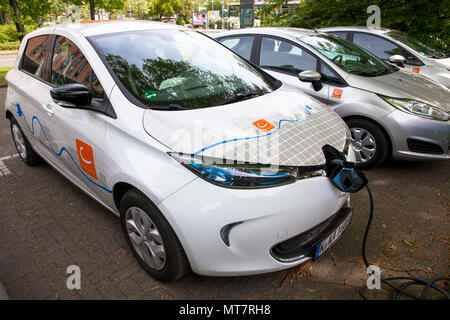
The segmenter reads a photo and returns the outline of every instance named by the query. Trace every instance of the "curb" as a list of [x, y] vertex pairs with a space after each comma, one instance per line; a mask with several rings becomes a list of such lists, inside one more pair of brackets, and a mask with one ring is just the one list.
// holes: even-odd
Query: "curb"
[[5, 289], [1, 282], [0, 283], [0, 300], [9, 300], [9, 298], [8, 294], [7, 294]]

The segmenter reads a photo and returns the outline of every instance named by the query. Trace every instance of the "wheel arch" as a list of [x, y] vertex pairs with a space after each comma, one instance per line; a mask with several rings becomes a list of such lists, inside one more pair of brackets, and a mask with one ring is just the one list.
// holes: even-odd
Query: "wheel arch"
[[13, 115], [11, 111], [10, 110], [6, 110], [6, 117], [9, 121], [12, 117], [13, 119]]
[[120, 213], [120, 203], [123, 196], [126, 192], [132, 189], [135, 189], [142, 193], [142, 191], [138, 188], [128, 183], [124, 182], [119, 182], [114, 185], [113, 189], [113, 195], [114, 203], [118, 212]]

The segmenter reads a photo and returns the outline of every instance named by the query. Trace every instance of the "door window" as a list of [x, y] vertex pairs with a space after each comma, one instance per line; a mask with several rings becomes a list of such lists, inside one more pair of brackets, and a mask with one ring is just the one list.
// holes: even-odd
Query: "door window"
[[39, 36], [32, 38], [28, 40], [23, 59], [22, 66], [22, 70], [23, 70], [31, 74], [41, 78], [43, 76], [43, 72], [45, 57], [45, 50], [48, 40], [48, 35], [42, 35], [44, 36]]
[[260, 61], [260, 66], [288, 72], [296, 75], [300, 72], [307, 70], [317, 70], [317, 58], [301, 48], [289, 42], [273, 38], [263, 37], [261, 42]]
[[54, 49], [52, 62], [51, 79], [52, 84], [56, 86], [60, 86], [73, 83], [79, 83], [91, 88], [93, 98], [103, 98], [104, 91], [94, 72], [92, 70], [87, 60], [81, 51], [73, 42], [62, 36], [57, 36]]
[[254, 37], [252, 36], [242, 36], [240, 37], [228, 37], [220, 40], [221, 43], [241, 56], [248, 60], [250, 60], [252, 48], [253, 46]]
[[376, 36], [364, 33], [354, 33], [353, 38], [353, 42], [357, 45], [370, 52], [376, 56], [384, 60], [388, 60], [390, 56], [397, 54], [402, 54], [402, 51], [400, 47], [389, 41]]

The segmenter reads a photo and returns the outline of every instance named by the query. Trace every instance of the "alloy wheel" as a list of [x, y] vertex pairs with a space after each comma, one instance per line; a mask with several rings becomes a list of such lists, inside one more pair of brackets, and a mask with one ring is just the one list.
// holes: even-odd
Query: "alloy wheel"
[[373, 158], [376, 152], [376, 143], [375, 139], [371, 133], [363, 128], [354, 127], [350, 128], [351, 136], [352, 141], [355, 152], [357, 162], [361, 163], [365, 163]]
[[145, 212], [145, 211], [137, 207], [130, 207], [126, 212], [125, 216], [127, 233], [130, 240], [139, 257], [152, 269], [159, 270], [163, 269], [166, 263], [166, 250], [160, 233], [156, 226], [150, 218]]

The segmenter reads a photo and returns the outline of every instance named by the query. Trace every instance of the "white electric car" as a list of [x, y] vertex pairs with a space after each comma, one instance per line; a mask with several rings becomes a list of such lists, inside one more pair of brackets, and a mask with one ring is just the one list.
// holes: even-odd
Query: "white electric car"
[[42, 158], [73, 183], [121, 218], [123, 229], [131, 250], [148, 273], [161, 280], [177, 280], [190, 269], [201, 275], [242, 275], [266, 272], [288, 268], [320, 255], [333, 244], [350, 222], [349, 194], [345, 192], [352, 183], [344, 179], [342, 185], [330, 176], [328, 150], [341, 160], [355, 161], [348, 128], [338, 115], [296, 88], [280, 82], [218, 43], [197, 32], [166, 24], [124, 21], [49, 26], [28, 34], [21, 44], [17, 64], [7, 75], [6, 117], [10, 120], [13, 139], [21, 158], [29, 165], [35, 165]]

